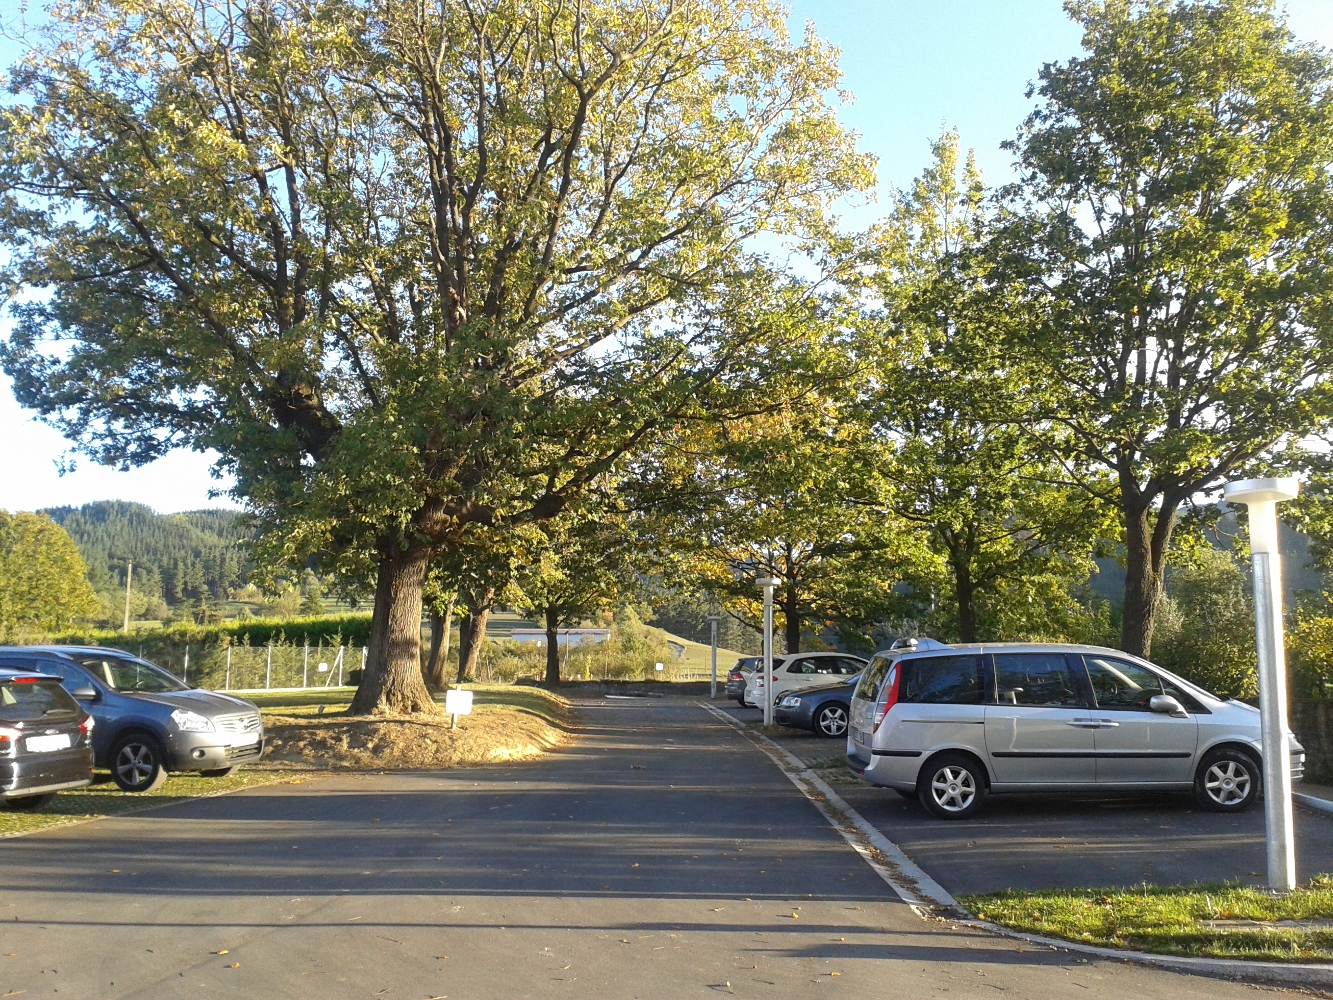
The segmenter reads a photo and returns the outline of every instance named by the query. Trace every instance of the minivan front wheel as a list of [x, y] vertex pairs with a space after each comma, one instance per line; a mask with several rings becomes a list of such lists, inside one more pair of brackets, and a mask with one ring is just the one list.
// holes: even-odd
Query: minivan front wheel
[[964, 819], [975, 815], [981, 807], [987, 792], [984, 775], [979, 764], [973, 759], [963, 754], [945, 753], [929, 761], [921, 773], [918, 783], [918, 798], [925, 809], [936, 817], [944, 819]]
[[1260, 787], [1260, 773], [1258, 763], [1247, 754], [1237, 749], [1223, 748], [1207, 754], [1198, 769], [1195, 782], [1195, 797], [1200, 806], [1212, 811], [1229, 813], [1244, 811], [1252, 807], [1257, 798]]
[[118, 740], [112, 748], [110, 756], [112, 778], [123, 791], [136, 793], [156, 790], [164, 784], [168, 776], [165, 764], [165, 755], [161, 747], [152, 737], [142, 734], [131, 734]]

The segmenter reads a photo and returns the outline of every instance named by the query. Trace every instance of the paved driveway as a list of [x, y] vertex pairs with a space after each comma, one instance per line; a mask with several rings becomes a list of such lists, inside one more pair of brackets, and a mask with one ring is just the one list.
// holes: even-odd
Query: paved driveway
[[[1185, 795], [1146, 795], [1118, 798], [1031, 796], [994, 796], [976, 819], [949, 822], [931, 817], [915, 801], [851, 778], [841, 764], [842, 744], [793, 729], [776, 738], [779, 743], [807, 761], [831, 766], [838, 793], [952, 894], [963, 894], [998, 890], [1131, 885], [1143, 882], [1162, 884], [1218, 883], [1238, 879], [1258, 884], [1266, 884], [1264, 815], [1261, 807], [1242, 814], [1218, 814], [1198, 809]], [[1298, 877], [1333, 872], [1333, 817], [1296, 807]], [[761, 721], [759, 709], [740, 709], [733, 701], [727, 711], [745, 722]]]
[[93, 998], [261, 997], [380, 998], [652, 997], [881, 998], [948, 996], [1234, 998], [1254, 996], [1246, 987], [1112, 963], [1095, 963], [918, 918], [874, 874], [772, 764], [742, 736], [689, 701], [591, 703], [578, 710], [586, 729], [580, 742], [537, 763], [484, 769], [337, 777], [258, 789], [0, 842], [0, 995]]

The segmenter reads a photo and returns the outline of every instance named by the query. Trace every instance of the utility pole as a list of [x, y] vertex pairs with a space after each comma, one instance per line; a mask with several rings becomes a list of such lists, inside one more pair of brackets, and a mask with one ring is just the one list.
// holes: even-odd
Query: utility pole
[[123, 633], [128, 633], [130, 620], [130, 600], [131, 590], [132, 568], [133, 564], [131, 560], [127, 562], [127, 570], [125, 600], [123, 628]]

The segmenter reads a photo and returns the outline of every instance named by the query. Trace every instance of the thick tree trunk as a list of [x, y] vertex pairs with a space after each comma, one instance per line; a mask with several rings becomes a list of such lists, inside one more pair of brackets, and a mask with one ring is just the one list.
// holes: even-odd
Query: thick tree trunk
[[467, 614], [460, 628], [459, 670], [457, 676], [458, 683], [465, 683], [473, 681], [476, 675], [476, 669], [485, 635], [486, 625], [489, 615], [494, 603], [494, 589], [487, 589], [479, 593], [467, 597]]
[[965, 558], [953, 558], [953, 565], [955, 581], [955, 597], [957, 605], [959, 642], [966, 644], [974, 643], [976, 639], [977, 625], [975, 595], [975, 589], [971, 577], [971, 561]]
[[545, 611], [545, 621], [547, 648], [546, 653], [546, 674], [545, 681], [548, 686], [554, 687], [560, 684], [559, 620], [559, 616], [556, 609], [548, 607]]
[[800, 651], [801, 622], [798, 597], [794, 589], [789, 587], [786, 594], [786, 598], [781, 605], [784, 615], [785, 649], [787, 654], [793, 654]]
[[1121, 508], [1124, 519], [1126, 552], [1126, 576], [1123, 599], [1121, 649], [1129, 653], [1146, 658], [1150, 657], [1157, 607], [1163, 591], [1166, 556], [1176, 518], [1176, 505], [1164, 502], [1161, 511], [1150, 506]]
[[435, 713], [437, 708], [422, 679], [420, 653], [420, 631], [423, 585], [430, 556], [427, 548], [400, 549], [394, 542], [381, 542], [375, 601], [365, 670], [349, 711], [353, 715], [424, 712]]
[[434, 692], [446, 689], [449, 683], [447, 658], [449, 652], [451, 627], [456, 598], [450, 597], [443, 615], [432, 608], [431, 615], [431, 646], [425, 673], [427, 687]]

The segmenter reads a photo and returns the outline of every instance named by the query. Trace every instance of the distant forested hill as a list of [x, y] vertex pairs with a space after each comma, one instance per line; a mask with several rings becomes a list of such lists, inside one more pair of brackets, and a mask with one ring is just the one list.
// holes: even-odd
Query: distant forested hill
[[89, 567], [90, 582], [99, 593], [124, 586], [127, 561], [133, 560], [133, 589], [173, 605], [202, 598], [224, 599], [233, 588], [245, 585], [248, 567], [244, 544], [249, 534], [234, 511], [214, 509], [162, 515], [143, 505], [119, 501], [102, 501], [78, 507], [58, 507], [45, 510], [74, 540]]

